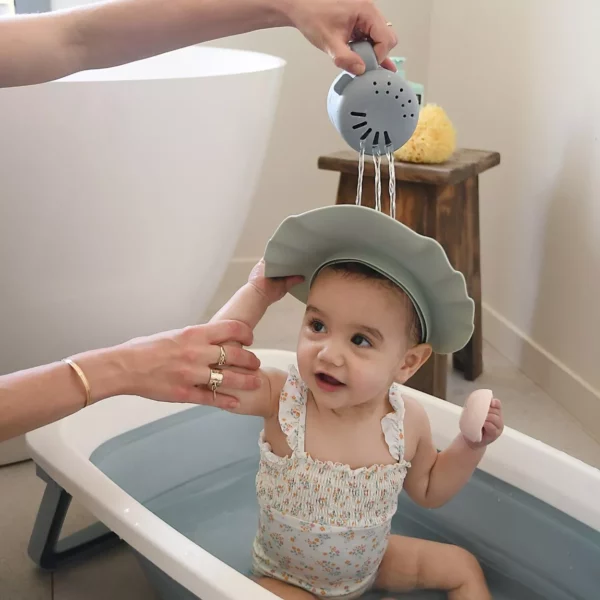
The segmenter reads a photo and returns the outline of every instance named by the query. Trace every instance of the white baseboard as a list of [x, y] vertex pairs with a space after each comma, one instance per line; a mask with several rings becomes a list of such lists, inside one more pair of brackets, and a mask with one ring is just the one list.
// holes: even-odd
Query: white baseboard
[[517, 366], [522, 372], [579, 421], [588, 434], [600, 443], [600, 392], [530, 338], [488, 305], [483, 302], [482, 311], [484, 338], [503, 355]]

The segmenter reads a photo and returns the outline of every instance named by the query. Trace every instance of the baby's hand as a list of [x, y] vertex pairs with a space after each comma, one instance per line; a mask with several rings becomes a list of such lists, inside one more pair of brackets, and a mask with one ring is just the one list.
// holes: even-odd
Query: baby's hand
[[465, 438], [466, 441], [469, 446], [474, 449], [478, 449], [487, 446], [499, 438], [503, 431], [504, 426], [501, 403], [499, 399], [494, 398], [491, 403], [482, 431], [482, 440], [479, 442], [472, 442]]
[[282, 299], [294, 285], [301, 283], [305, 279], [301, 276], [295, 276], [272, 278], [265, 277], [265, 266], [264, 259], [261, 259], [252, 270], [249, 276], [248, 282], [258, 290], [267, 300], [270, 305]]

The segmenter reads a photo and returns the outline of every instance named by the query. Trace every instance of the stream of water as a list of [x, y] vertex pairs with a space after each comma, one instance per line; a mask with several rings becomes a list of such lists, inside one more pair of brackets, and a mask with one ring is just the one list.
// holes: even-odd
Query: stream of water
[[[394, 154], [392, 149], [389, 145], [386, 149], [386, 156], [388, 165], [389, 181], [390, 216], [395, 219], [396, 217], [396, 184]], [[382, 157], [381, 152], [378, 147], [373, 153], [373, 160], [375, 175], [375, 209], [381, 212], [382, 208], [381, 193], [382, 193], [381, 174], [381, 169]], [[358, 177], [356, 199], [356, 205], [362, 205], [362, 198], [364, 174], [365, 158], [366, 153], [365, 142], [361, 142], [359, 155], [358, 168]]]

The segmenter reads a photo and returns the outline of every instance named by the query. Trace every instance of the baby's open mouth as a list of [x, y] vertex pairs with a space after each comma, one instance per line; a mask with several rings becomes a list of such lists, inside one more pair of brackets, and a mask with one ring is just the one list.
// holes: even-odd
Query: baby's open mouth
[[335, 378], [325, 373], [317, 373], [316, 376], [320, 381], [326, 384], [333, 386], [342, 386], [346, 384], [344, 384]]

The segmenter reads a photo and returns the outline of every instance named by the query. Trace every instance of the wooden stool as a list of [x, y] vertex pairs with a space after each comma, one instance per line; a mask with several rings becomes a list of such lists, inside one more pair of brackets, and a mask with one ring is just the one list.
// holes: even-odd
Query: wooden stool
[[[500, 153], [476, 150], [459, 149], [448, 162], [438, 165], [427, 165], [399, 162], [395, 162], [396, 186], [396, 219], [420, 234], [434, 238], [443, 246], [453, 267], [464, 274], [470, 296], [475, 302], [475, 330], [470, 342], [463, 350], [453, 355], [453, 367], [463, 372], [467, 380], [474, 381], [483, 372], [482, 347], [481, 298], [479, 207], [478, 175], [500, 163]], [[351, 150], [319, 157], [318, 165], [320, 169], [340, 172], [336, 204], [355, 204], [358, 176], [358, 155]], [[407, 383], [409, 386], [440, 398], [446, 399], [448, 356], [435, 354]], [[372, 157], [366, 157], [363, 182], [362, 205], [375, 208], [374, 169]], [[387, 162], [384, 157], [381, 170], [382, 210], [390, 215]]]

